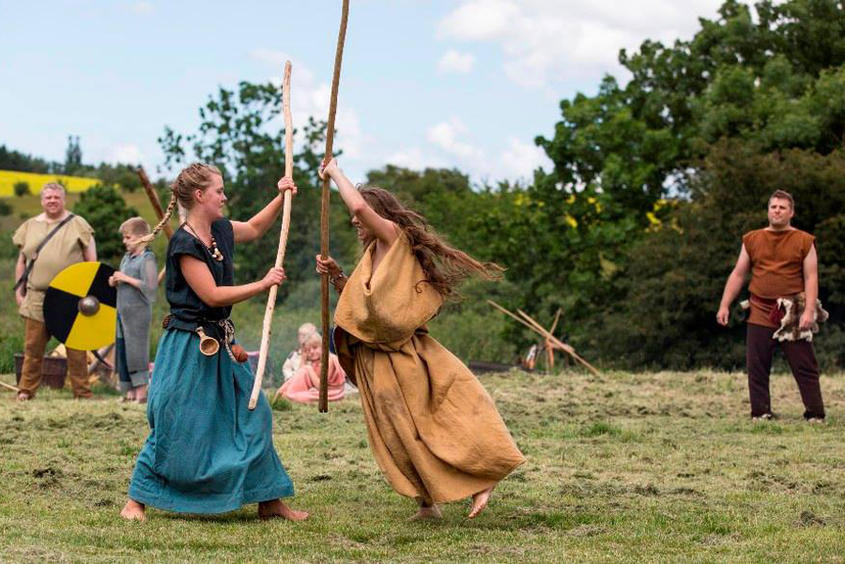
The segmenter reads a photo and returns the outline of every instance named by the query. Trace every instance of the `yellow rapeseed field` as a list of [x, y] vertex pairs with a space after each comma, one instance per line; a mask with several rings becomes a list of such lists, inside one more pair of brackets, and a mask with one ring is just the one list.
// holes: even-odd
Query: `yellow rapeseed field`
[[55, 174], [43, 174], [24, 172], [0, 170], [0, 197], [14, 196], [14, 185], [19, 182], [25, 182], [29, 184], [30, 192], [35, 194], [39, 193], [43, 185], [49, 182], [61, 182], [65, 187], [68, 192], [83, 192], [95, 185], [100, 183], [100, 179], [89, 177], [80, 177]]

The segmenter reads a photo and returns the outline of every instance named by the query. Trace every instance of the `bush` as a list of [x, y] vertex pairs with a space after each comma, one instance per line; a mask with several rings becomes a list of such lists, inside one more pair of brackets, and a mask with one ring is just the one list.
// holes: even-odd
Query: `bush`
[[135, 209], [127, 206], [123, 198], [117, 190], [109, 186], [97, 185], [82, 193], [79, 201], [73, 207], [73, 212], [82, 217], [94, 228], [98, 260], [116, 265], [124, 253], [121, 235], [117, 232], [121, 223], [130, 217], [139, 215]]
[[13, 209], [11, 205], [4, 199], [0, 199], [0, 216], [6, 216], [11, 215]]
[[29, 183], [25, 181], [19, 181], [14, 184], [13, 188], [15, 196], [19, 196], [18, 197], [26, 195], [31, 194]]
[[0, 373], [12, 373], [15, 371], [14, 362], [14, 353], [22, 353], [24, 349], [23, 336], [22, 332], [19, 333], [11, 333], [0, 336]]

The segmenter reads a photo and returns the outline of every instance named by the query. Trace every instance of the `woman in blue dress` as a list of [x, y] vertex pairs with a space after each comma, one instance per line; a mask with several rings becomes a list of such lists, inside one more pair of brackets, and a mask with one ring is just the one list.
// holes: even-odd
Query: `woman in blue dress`
[[[293, 496], [293, 485], [275, 451], [272, 440], [272, 413], [263, 394], [254, 412], [246, 409], [254, 379], [248, 364], [237, 363], [238, 346], [234, 344], [234, 328], [229, 317], [232, 305], [250, 298], [285, 280], [284, 269], [272, 268], [262, 280], [234, 286], [233, 263], [235, 244], [259, 239], [272, 224], [282, 207], [282, 193], [286, 190], [297, 191], [292, 179], [284, 176], [278, 183], [280, 194], [247, 222], [230, 221], [221, 214], [226, 200], [221, 172], [215, 167], [195, 162], [181, 172], [172, 186], [172, 196], [164, 220], [153, 230], [152, 239], [179, 203], [187, 210], [186, 219], [170, 240], [167, 252], [166, 294], [171, 310], [164, 322], [165, 330], [159, 342], [148, 398], [149, 437], [139, 455], [129, 488], [129, 498], [120, 515], [129, 520], [144, 520], [146, 505], [169, 511], [199, 514], [228, 513], [248, 503], [258, 503], [258, 517], [304, 520], [309, 514], [289, 508], [280, 498]], [[201, 333], [205, 349], [200, 351]]]

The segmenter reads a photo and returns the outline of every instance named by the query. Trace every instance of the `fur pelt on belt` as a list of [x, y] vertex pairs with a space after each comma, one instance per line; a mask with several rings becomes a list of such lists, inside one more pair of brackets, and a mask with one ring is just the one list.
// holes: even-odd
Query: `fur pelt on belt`
[[813, 340], [813, 334], [819, 331], [819, 324], [827, 320], [829, 316], [828, 312], [823, 309], [821, 301], [817, 299], [811, 329], [799, 330], [800, 318], [805, 308], [805, 293], [801, 293], [787, 298], [778, 298], [776, 307], [783, 314], [780, 320], [780, 326], [774, 333], [772, 338], [781, 341]]

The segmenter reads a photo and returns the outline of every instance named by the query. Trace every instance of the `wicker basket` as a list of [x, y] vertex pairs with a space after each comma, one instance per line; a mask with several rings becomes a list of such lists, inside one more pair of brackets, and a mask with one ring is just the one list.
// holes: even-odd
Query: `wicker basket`
[[[67, 371], [67, 359], [60, 357], [53, 357], [45, 356], [42, 365], [42, 384], [51, 388], [60, 389], [64, 387]], [[19, 384], [21, 377], [24, 355], [17, 352], [14, 356], [15, 365], [16, 381]]]

